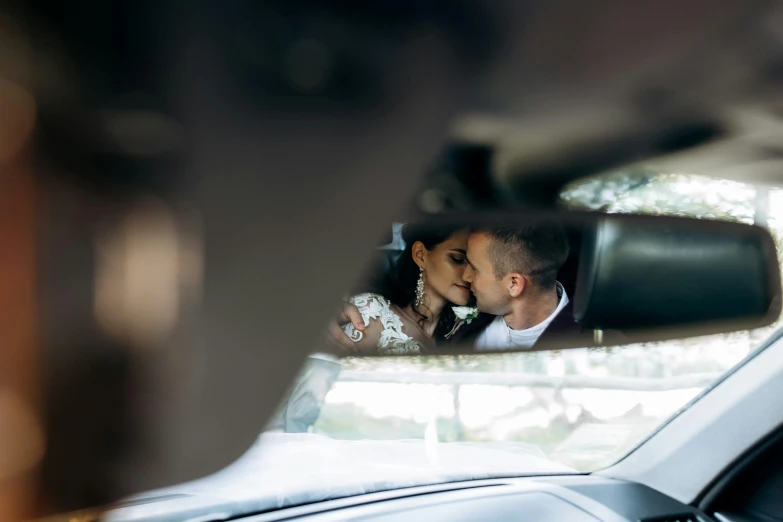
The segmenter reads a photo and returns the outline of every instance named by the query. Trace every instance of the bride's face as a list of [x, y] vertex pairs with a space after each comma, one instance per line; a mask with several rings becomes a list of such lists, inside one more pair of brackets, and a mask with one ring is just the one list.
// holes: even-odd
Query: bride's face
[[[425, 269], [425, 293], [429, 292], [431, 296], [442, 298], [456, 305], [466, 305], [471, 295], [470, 285], [463, 280], [463, 274], [467, 265], [466, 254], [469, 231], [463, 230], [455, 233], [431, 250], [426, 250], [420, 243], [420, 248], [413, 248], [414, 260]], [[416, 260], [417, 252], [421, 257]]]

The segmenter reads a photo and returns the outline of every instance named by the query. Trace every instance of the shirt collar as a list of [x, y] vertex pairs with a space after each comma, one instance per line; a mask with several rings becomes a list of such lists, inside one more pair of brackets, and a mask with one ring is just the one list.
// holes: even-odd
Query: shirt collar
[[515, 330], [509, 327], [501, 315], [502, 322], [510, 332], [512, 336], [519, 333], [532, 333], [545, 330], [546, 328], [568, 304], [569, 300], [563, 286], [560, 282], [556, 282], [556, 287], [559, 298], [559, 304], [550, 316], [540, 323], [524, 330]]

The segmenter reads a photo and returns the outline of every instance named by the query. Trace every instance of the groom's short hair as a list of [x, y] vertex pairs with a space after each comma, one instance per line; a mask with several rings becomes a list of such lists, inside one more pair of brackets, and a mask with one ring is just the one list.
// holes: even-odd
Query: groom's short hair
[[555, 285], [557, 274], [568, 257], [570, 249], [565, 231], [560, 225], [552, 223], [537, 223], [512, 227], [502, 227], [480, 230], [490, 237], [488, 252], [495, 277], [499, 279], [510, 273], [516, 272], [528, 276], [532, 282], [541, 288], [550, 288]]

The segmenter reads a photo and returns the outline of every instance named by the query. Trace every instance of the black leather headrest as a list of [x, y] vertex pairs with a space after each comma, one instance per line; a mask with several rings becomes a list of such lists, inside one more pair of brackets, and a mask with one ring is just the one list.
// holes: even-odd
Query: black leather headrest
[[771, 236], [759, 227], [730, 223], [722, 223], [682, 218], [647, 218], [636, 216], [607, 216], [585, 231], [582, 239], [579, 272], [574, 300], [574, 317], [580, 324], [587, 328], [628, 330], [756, 318], [761, 321], [779, 312], [780, 279], [777, 258]]

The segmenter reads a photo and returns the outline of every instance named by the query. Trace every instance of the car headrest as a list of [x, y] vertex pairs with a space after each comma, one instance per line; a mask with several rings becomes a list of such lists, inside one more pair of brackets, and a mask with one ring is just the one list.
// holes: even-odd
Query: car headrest
[[780, 281], [774, 244], [768, 233], [759, 227], [730, 223], [680, 218], [647, 218], [631, 216], [606, 216], [584, 231], [574, 302], [574, 318], [585, 328], [627, 330], [683, 325], [695, 325], [725, 320], [767, 318], [776, 306], [779, 312]]

